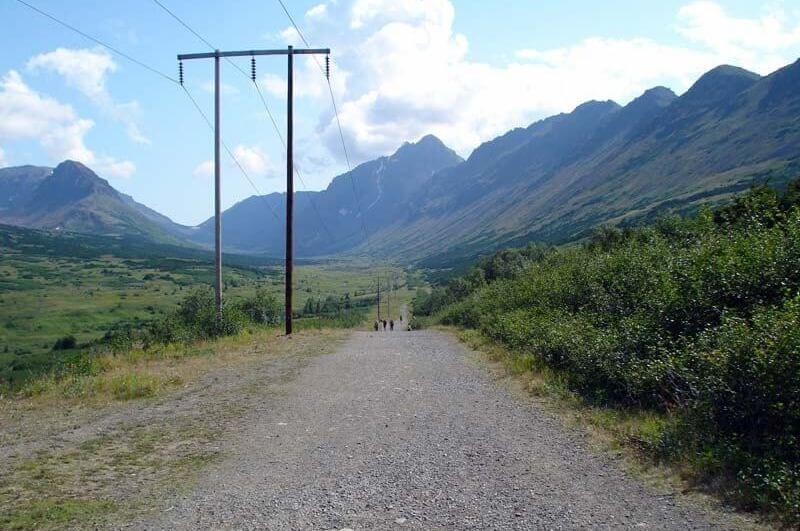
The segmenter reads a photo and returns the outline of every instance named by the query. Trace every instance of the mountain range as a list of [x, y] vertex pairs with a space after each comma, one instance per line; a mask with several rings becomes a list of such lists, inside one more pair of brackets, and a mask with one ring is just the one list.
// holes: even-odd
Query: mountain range
[[[367, 162], [334, 179], [325, 190], [295, 194], [295, 247], [297, 256], [364, 255], [389, 257], [402, 262], [441, 266], [501, 247], [535, 241], [558, 243], [581, 238], [599, 224], [635, 223], [671, 211], [688, 211], [703, 202], [720, 202], [757, 181], [767, 181], [778, 186], [800, 173], [800, 60], [765, 77], [731, 66], [720, 66], [705, 74], [681, 97], [664, 87], [652, 88], [623, 107], [612, 101], [589, 101], [572, 110], [511, 131], [477, 147], [466, 161], [430, 134], [415, 143], [406, 143], [392, 155]], [[213, 241], [213, 218], [196, 227], [181, 226], [120, 193], [80, 163], [66, 161], [54, 169], [31, 166], [0, 169], [0, 222], [30, 227], [107, 234], [133, 233], [164, 242], [209, 246]], [[285, 194], [272, 194], [244, 199], [223, 213], [223, 242], [227, 250], [280, 256], [283, 249]]]
[[178, 225], [165, 216], [133, 200], [133, 198], [118, 191], [82, 163], [71, 161], [64, 161], [55, 168], [24, 166], [0, 169], [0, 223], [47, 230], [109, 235], [124, 235], [143, 236], [160, 243], [185, 243], [185, 235], [191, 232], [191, 228]]

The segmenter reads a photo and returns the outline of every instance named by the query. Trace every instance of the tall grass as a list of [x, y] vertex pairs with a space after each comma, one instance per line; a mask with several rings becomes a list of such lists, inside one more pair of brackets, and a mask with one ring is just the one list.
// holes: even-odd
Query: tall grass
[[626, 230], [604, 229], [585, 245], [537, 253], [516, 271], [490, 278], [486, 261], [458, 280], [429, 294], [421, 293], [414, 310], [436, 315], [441, 322], [474, 328], [520, 352], [530, 355], [565, 376], [566, 385], [589, 402], [613, 408], [667, 413], [676, 420], [654, 430], [647, 445], [652, 455], [662, 460], [690, 459], [700, 471], [734, 479], [732, 494], [748, 505], [778, 510], [791, 521], [800, 523], [800, 207], [800, 187], [795, 181], [783, 195], [763, 186], [714, 211], [706, 209], [690, 219], [667, 218], [647, 227]]

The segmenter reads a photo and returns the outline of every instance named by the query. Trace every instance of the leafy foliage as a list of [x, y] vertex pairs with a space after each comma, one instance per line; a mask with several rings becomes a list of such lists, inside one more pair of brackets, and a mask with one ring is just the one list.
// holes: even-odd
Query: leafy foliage
[[76, 348], [77, 344], [77, 341], [75, 337], [71, 335], [57, 339], [54, 344], [52, 350], [68, 350]]
[[415, 313], [434, 315], [442, 322], [475, 328], [521, 352], [533, 355], [563, 375], [568, 386], [592, 402], [616, 407], [669, 411], [681, 418], [679, 433], [663, 434], [666, 444], [656, 445], [661, 457], [692, 456], [738, 478], [739, 495], [751, 503], [778, 509], [800, 521], [800, 283], [800, 182], [793, 182], [784, 195], [760, 185], [718, 210], [702, 209], [694, 218], [667, 217], [641, 229], [601, 229], [584, 245], [528, 255], [507, 274], [489, 276], [487, 263], [516, 264], [520, 258], [513, 250], [500, 253], [449, 284], [418, 296], [414, 304]]

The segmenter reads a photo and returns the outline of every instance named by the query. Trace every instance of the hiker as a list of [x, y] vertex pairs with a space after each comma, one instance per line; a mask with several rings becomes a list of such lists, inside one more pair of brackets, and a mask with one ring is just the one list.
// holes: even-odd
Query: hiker
[[375, 320], [374, 325], [374, 331], [379, 331], [379, 321], [377, 320]]
[[390, 331], [393, 331], [394, 327], [394, 321], [392, 320], [389, 321], [390, 327]]
[[382, 321], [383, 326], [383, 330], [386, 331], [387, 321], [385, 320]]

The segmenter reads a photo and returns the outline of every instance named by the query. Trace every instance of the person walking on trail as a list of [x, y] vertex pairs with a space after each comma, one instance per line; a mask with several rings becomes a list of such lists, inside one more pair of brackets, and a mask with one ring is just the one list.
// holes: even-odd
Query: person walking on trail
[[382, 321], [383, 329], [385, 331], [386, 331], [387, 323], [387, 321], [385, 320]]
[[393, 331], [394, 327], [394, 321], [392, 320], [389, 321], [390, 327], [390, 331]]
[[374, 331], [379, 331], [379, 321], [377, 320], [375, 320], [374, 325]]

